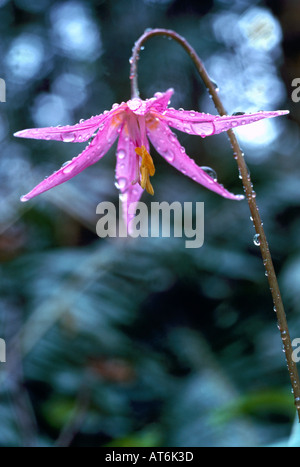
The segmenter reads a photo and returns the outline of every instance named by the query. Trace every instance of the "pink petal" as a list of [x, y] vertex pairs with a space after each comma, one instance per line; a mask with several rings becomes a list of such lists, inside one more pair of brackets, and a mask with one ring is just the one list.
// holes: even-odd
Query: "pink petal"
[[174, 94], [174, 90], [171, 88], [164, 92], [165, 93], [158, 92], [155, 94], [153, 102], [149, 108], [149, 110], [154, 110], [160, 113], [164, 112], [169, 104], [172, 96]]
[[160, 118], [164, 118], [168, 125], [186, 133], [197, 135], [204, 137], [211, 135], [220, 133], [236, 127], [256, 122], [263, 119], [285, 115], [289, 113], [289, 111], [278, 111], [264, 112], [264, 111], [251, 114], [238, 115], [234, 116], [216, 116], [208, 114], [182, 110], [168, 109]]
[[128, 101], [127, 104], [128, 108], [136, 115], [145, 115], [152, 109], [160, 113], [164, 112], [166, 110], [171, 98], [172, 94], [174, 93], [173, 89], [168, 89], [165, 93], [157, 92], [154, 97], [146, 100], [143, 100], [139, 98], [134, 98]]
[[188, 157], [184, 149], [180, 144], [177, 138], [164, 121], [160, 121], [157, 125], [155, 129], [147, 128], [147, 132], [151, 142], [154, 146], [159, 154], [166, 159], [167, 162], [185, 175], [191, 178], [198, 183], [226, 198], [230, 199], [239, 200], [243, 199], [244, 195], [235, 195], [226, 190], [223, 186], [216, 181], [198, 166], [196, 165], [195, 161]]
[[25, 202], [34, 197], [54, 187], [63, 183], [77, 175], [86, 168], [95, 163], [103, 157], [115, 141], [118, 135], [118, 130], [120, 125], [118, 126], [112, 124], [112, 120], [113, 116], [104, 122], [103, 128], [99, 130], [93, 141], [89, 144], [83, 152], [68, 163], [64, 165], [57, 171], [37, 185], [32, 191], [22, 197], [20, 201]]
[[122, 104], [119, 107], [104, 114], [98, 115], [75, 125], [52, 127], [28, 129], [20, 131], [13, 135], [17, 137], [47, 140], [54, 140], [66, 142], [84, 142], [91, 138], [96, 130], [103, 125], [105, 121], [113, 115], [115, 115], [124, 109], [126, 105]]
[[229, 130], [228, 129], [253, 123], [266, 118], [271, 118], [285, 115], [290, 112], [285, 110], [283, 111], [263, 111], [251, 114], [247, 114], [235, 116], [223, 116], [225, 117], [217, 116], [214, 121], [215, 129], [216, 134]]
[[135, 209], [137, 204], [140, 199], [143, 192], [144, 191], [138, 183], [132, 184], [132, 183], [136, 178], [136, 162], [139, 158], [135, 152], [135, 142], [128, 136], [128, 130], [126, 126], [124, 126], [120, 134], [117, 150], [116, 178], [117, 184], [117, 188], [121, 191], [120, 198], [122, 204], [123, 218], [128, 231], [130, 231], [130, 223], [134, 216]]

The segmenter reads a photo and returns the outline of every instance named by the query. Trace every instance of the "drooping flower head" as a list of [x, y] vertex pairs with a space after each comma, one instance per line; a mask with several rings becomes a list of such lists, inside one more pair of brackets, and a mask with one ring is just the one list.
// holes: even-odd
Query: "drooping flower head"
[[200, 184], [226, 198], [236, 200], [243, 199], [243, 195], [234, 195], [228, 191], [188, 156], [170, 127], [192, 135], [204, 137], [220, 133], [235, 127], [252, 123], [262, 119], [284, 115], [289, 111], [261, 112], [250, 114], [227, 116], [217, 116], [193, 111], [177, 110], [168, 107], [173, 91], [171, 88], [164, 93], [156, 93], [154, 97], [146, 100], [135, 98], [123, 103], [114, 105], [111, 110], [72, 126], [53, 127], [23, 130], [14, 134], [18, 137], [71, 142], [83, 142], [88, 140], [96, 133], [92, 140], [83, 152], [40, 183], [31, 191], [20, 199], [24, 202], [52, 188], [65, 182], [102, 158], [119, 137], [116, 154], [116, 179], [122, 202], [124, 219], [127, 226], [132, 218], [136, 205], [145, 189], [149, 193], [153, 195], [154, 191], [150, 177], [155, 175], [155, 167], [150, 152], [149, 140], [160, 155], [171, 165], [184, 174]]

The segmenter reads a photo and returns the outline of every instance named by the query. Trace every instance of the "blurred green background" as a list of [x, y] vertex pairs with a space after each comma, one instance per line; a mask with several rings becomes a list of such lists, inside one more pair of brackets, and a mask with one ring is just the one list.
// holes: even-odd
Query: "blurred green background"
[[[130, 99], [129, 60], [133, 44], [146, 28], [161, 27], [173, 29], [185, 37], [202, 57], [228, 112], [289, 109], [290, 116], [258, 123], [237, 132], [252, 178], [279, 280], [293, 339], [300, 336], [300, 225], [299, 142], [300, 104], [292, 102], [292, 80], [300, 76], [300, 4], [294, 1], [224, 0], [191, 1], [169, 0], [72, 0], [68, 1], [0, 0], [0, 75], [7, 83], [7, 103], [0, 103], [0, 289], [0, 337], [7, 341], [7, 363], [0, 365], [0, 446], [240, 446], [293, 445], [300, 442], [292, 433], [295, 411], [281, 341], [258, 247], [253, 244], [254, 231], [246, 202], [226, 201], [178, 173], [152, 151], [157, 171], [154, 179], [155, 199], [145, 193], [142, 201], [205, 201], [205, 243], [201, 249], [185, 249], [185, 239], [151, 238], [145, 239], [99, 239], [95, 233], [97, 204], [102, 201], [118, 201], [118, 193], [114, 184], [115, 146], [104, 159], [74, 179], [23, 205], [18, 199], [44, 177], [81, 152], [85, 145], [14, 139], [13, 132], [26, 128], [75, 123], [110, 108], [113, 103]], [[217, 113], [193, 65], [178, 45], [164, 38], [153, 38], [147, 43], [139, 64], [139, 84], [143, 99], [173, 86], [175, 91], [171, 106]], [[204, 139], [179, 133], [180, 141], [199, 165], [213, 167], [220, 183], [237, 194], [243, 191], [227, 137], [223, 134]]]

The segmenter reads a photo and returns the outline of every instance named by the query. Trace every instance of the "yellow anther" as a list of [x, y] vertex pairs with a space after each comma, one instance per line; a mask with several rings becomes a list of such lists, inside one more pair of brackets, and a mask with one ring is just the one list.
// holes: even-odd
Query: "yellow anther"
[[135, 150], [136, 154], [138, 154], [142, 159], [141, 165], [140, 168], [141, 178], [140, 182], [139, 182], [142, 188], [146, 190], [149, 194], [154, 195], [154, 191], [150, 181], [149, 176], [153, 176], [155, 173], [155, 169], [152, 157], [150, 155], [144, 145], [140, 148], [138, 146]]

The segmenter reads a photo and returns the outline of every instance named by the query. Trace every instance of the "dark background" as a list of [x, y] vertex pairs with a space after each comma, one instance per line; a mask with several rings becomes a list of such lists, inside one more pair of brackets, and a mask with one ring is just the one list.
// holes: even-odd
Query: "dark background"
[[[7, 81], [7, 102], [0, 105], [0, 258], [1, 262], [0, 335], [7, 343], [7, 364], [0, 364], [0, 446], [237, 446], [292, 445], [291, 434], [295, 414], [286, 365], [266, 277], [257, 246], [253, 244], [254, 231], [246, 202], [228, 201], [204, 189], [171, 168], [152, 150], [156, 167], [154, 200], [144, 193], [142, 201], [205, 201], [205, 243], [201, 249], [185, 249], [185, 239], [149, 238], [126, 241], [96, 237], [96, 204], [106, 200], [117, 202], [118, 194], [114, 184], [115, 147], [99, 162], [69, 182], [23, 205], [18, 198], [83, 149], [81, 145], [14, 139], [12, 133], [25, 128], [74, 123], [111, 108], [113, 103], [130, 99], [129, 60], [133, 44], [146, 28], [161, 27], [173, 29], [185, 37], [202, 57], [212, 78], [218, 83], [220, 96], [228, 112], [289, 109], [289, 116], [255, 124], [237, 132], [252, 178], [279, 280], [293, 339], [300, 336], [300, 230], [299, 139], [300, 104], [292, 102], [292, 80], [300, 76], [300, 6], [298, 1], [220, 0], [205, 1], [155, 0], [100, 1], [0, 0], [0, 77]], [[153, 38], [147, 43], [139, 64], [139, 84], [143, 99], [173, 86], [175, 91], [171, 106], [217, 113], [191, 62], [177, 44], [163, 38]], [[227, 137], [222, 134], [205, 139], [180, 134], [179, 139], [199, 165], [214, 167], [220, 183], [237, 194], [243, 191]]]

